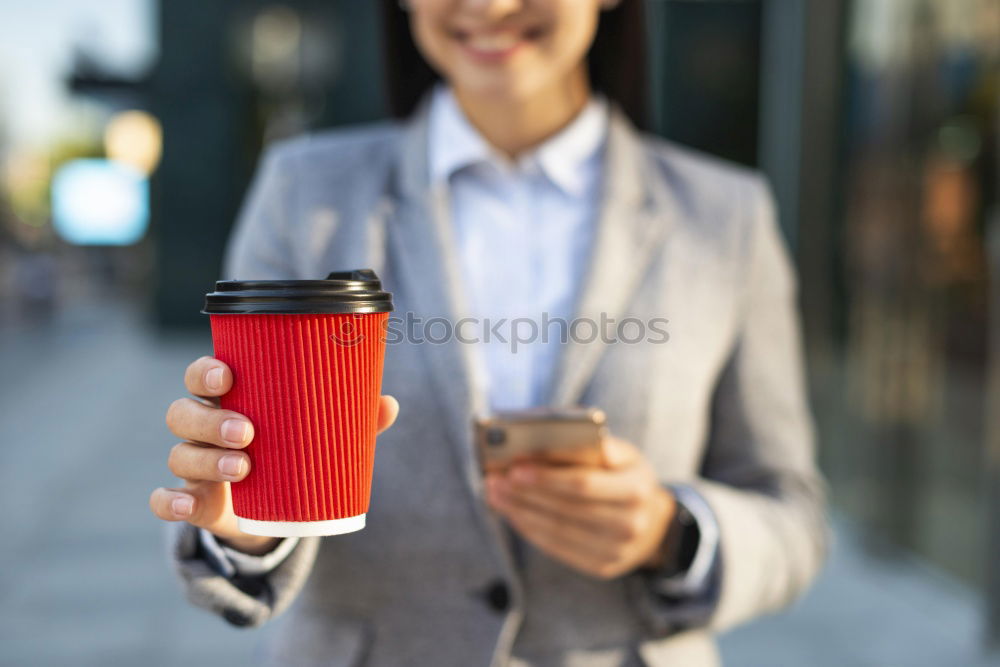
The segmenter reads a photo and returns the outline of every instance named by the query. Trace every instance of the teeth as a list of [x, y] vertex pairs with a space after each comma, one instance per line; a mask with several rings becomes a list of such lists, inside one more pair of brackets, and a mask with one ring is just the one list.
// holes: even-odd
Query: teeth
[[469, 38], [468, 43], [472, 48], [481, 51], [488, 51], [497, 52], [506, 50], [513, 47], [520, 41], [519, 37], [511, 33], [499, 33], [490, 35], [475, 35]]

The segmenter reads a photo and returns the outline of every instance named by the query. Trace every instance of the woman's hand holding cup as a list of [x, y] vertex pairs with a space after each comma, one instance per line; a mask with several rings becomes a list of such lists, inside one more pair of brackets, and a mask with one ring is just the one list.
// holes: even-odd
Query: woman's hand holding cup
[[[233, 375], [227, 364], [205, 355], [188, 366], [184, 379], [187, 390], [201, 400], [182, 398], [172, 403], [167, 412], [166, 423], [171, 432], [183, 441], [173, 447], [168, 458], [168, 466], [172, 473], [186, 482], [183, 488], [157, 488], [150, 496], [150, 508], [159, 518], [169, 521], [184, 521], [207, 530], [237, 549], [249, 553], [265, 553], [273, 548], [278, 539], [245, 534], [238, 529], [230, 494], [230, 483], [242, 480], [249, 472], [251, 464], [249, 456], [242, 450], [253, 440], [254, 430], [251, 421], [241, 414], [220, 408], [218, 398], [228, 392], [233, 384]], [[379, 403], [377, 431], [381, 433], [392, 425], [398, 412], [398, 403], [391, 396], [382, 396]]]

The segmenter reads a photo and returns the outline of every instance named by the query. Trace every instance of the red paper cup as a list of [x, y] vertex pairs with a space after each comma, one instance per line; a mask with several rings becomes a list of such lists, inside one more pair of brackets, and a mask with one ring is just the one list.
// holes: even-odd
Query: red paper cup
[[247, 415], [254, 425], [254, 439], [246, 449], [251, 461], [250, 473], [243, 481], [231, 484], [233, 506], [242, 532], [276, 537], [342, 534], [363, 529], [370, 499], [377, 415], [391, 295], [383, 291], [374, 272], [366, 270], [331, 274], [323, 281], [221, 281], [207, 298], [204, 312], [209, 313], [216, 357], [230, 366], [234, 375], [234, 386], [221, 400], [222, 407]]

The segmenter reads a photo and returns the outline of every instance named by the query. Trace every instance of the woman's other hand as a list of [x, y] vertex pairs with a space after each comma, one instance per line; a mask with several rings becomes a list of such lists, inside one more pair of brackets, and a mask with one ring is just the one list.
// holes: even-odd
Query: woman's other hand
[[606, 467], [562, 466], [540, 463], [519, 463], [503, 473], [491, 473], [486, 477], [487, 501], [526, 539], [550, 556], [586, 574], [605, 579], [617, 577], [644, 566], [656, 566], [667, 530], [675, 510], [673, 495], [660, 485], [651, 467], [636, 447], [620, 439], [610, 438], [605, 441]]

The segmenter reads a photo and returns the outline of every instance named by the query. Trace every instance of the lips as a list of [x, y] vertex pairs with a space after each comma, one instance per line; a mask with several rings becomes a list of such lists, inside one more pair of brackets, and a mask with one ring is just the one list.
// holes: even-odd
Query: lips
[[483, 34], [470, 35], [464, 42], [467, 47], [484, 52], [499, 52], [511, 49], [518, 45], [522, 40], [522, 36], [509, 32], [505, 33]]
[[538, 29], [507, 29], [484, 31], [460, 30], [453, 31], [453, 35], [467, 53], [475, 59], [490, 62], [495, 62], [503, 60], [511, 56], [523, 46], [538, 39], [542, 32]]

